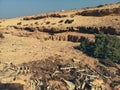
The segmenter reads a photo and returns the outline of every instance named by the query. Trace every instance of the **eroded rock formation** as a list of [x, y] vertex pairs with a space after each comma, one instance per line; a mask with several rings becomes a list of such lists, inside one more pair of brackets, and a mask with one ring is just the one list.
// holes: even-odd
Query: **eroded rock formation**
[[120, 8], [119, 7], [117, 8], [107, 9], [103, 9], [99, 10], [101, 9], [91, 10], [86, 10], [82, 12], [78, 13], [76, 13], [77, 15], [88, 16], [100, 16], [113, 15], [119, 15], [120, 13]]

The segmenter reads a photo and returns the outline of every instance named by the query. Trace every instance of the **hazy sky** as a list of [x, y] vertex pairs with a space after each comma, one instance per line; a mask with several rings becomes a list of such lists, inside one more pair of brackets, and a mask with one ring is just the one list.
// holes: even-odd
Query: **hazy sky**
[[105, 4], [114, 3], [120, 2], [120, 0], [0, 0], [0, 18], [6, 18], [15, 17], [29, 15], [37, 14], [42, 13], [61, 10], [63, 9], [66, 10], [77, 8], [81, 8], [88, 7], [96, 6], [101, 4]]

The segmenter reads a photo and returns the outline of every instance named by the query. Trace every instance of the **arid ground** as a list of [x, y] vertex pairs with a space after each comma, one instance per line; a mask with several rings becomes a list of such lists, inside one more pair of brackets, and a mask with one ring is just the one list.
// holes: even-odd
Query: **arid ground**
[[[58, 12], [53, 12], [44, 14], [40, 14], [31, 16], [15, 17], [17, 18], [1, 19], [0, 22], [0, 33], [3, 34], [4, 38], [0, 38], [0, 61], [3, 62], [11, 62], [17, 65], [34, 61], [42, 60], [46, 59], [50, 57], [57, 57], [65, 62], [69, 62], [71, 60], [76, 59], [81, 61], [82, 65], [86, 65], [87, 64], [91, 66], [92, 68], [96, 68], [95, 64], [99, 62], [97, 58], [90, 57], [85, 54], [79, 50], [75, 49], [75, 45], [76, 46], [80, 45], [80, 42], [85, 38], [89, 38], [90, 40], [94, 40], [94, 34], [97, 33], [104, 32], [102, 33], [116, 35], [120, 38], [120, 3], [116, 3], [118, 4], [105, 5], [92, 8], [86, 8], [78, 10], [70, 10], [68, 11], [62, 10]], [[107, 88], [109, 88], [108, 90], [111, 88], [111, 90], [120, 90], [120, 74], [119, 74], [111, 81], [119, 81], [119, 82], [116, 86], [112, 87], [108, 84]], [[120, 65], [116, 63], [117, 67], [105, 67], [112, 71], [109, 72], [116, 72], [117, 70], [120, 71]]]

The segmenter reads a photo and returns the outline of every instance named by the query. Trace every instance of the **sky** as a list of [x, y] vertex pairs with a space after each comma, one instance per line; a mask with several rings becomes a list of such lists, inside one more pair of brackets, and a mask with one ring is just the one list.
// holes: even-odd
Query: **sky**
[[120, 2], [120, 0], [0, 0], [0, 18], [9, 18], [23, 16], [27, 16], [36, 14], [49, 12], [63, 10], [77, 9], [88, 7], [92, 7], [97, 6], [103, 4], [108, 4]]

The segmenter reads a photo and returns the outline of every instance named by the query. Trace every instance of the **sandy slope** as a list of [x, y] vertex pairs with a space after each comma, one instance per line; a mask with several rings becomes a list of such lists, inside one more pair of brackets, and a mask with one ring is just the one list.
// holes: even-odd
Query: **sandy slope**
[[91, 58], [88, 57], [84, 55], [80, 52], [79, 51], [74, 49], [74, 45], [75, 46], [79, 45], [79, 43], [75, 43], [64, 41], [54, 41], [48, 40], [50, 41], [45, 41], [39, 40], [35, 38], [21, 37], [14, 36], [7, 34], [6, 33], [4, 41], [3, 39], [2, 41], [1, 39], [0, 46], [0, 60], [3, 61], [13, 62], [17, 64], [25, 62], [27, 62], [31, 61], [44, 59], [51, 56], [58, 56], [63, 59], [66, 60], [70, 60], [74, 58], [78, 59], [82, 59], [81, 60], [86, 58], [87, 61], [91, 59]]
[[[109, 29], [110, 28], [115, 28], [109, 30], [114, 30], [110, 33], [114, 32], [119, 33], [120, 31], [120, 14], [118, 10], [120, 9], [120, 3], [116, 4], [108, 5], [106, 5], [102, 7], [91, 8], [78, 10], [71, 10], [67, 11], [53, 12], [46, 14], [40, 14], [31, 16], [19, 17], [18, 18], [2, 19], [0, 21], [0, 32], [4, 34], [5, 38], [1, 40], [0, 45], [0, 60], [5, 61], [9, 61], [17, 63], [27, 62], [33, 60], [38, 60], [43, 59], [50, 56], [59, 55], [64, 59], [67, 60], [74, 58], [80, 59], [84, 59], [87, 58], [87, 60], [91, 59], [91, 58], [84, 55], [79, 51], [75, 50], [73, 47], [80, 44], [78, 43], [67, 42], [70, 41], [78, 41], [79, 37], [86, 37], [92, 39], [94, 38], [94, 35], [87, 32], [87, 34], [80, 31], [79, 31], [77, 27], [83, 27], [83, 29], [89, 30], [89, 28], [85, 28], [87, 27], [91, 27], [90, 29], [104, 27], [102, 29], [105, 27]], [[110, 14], [103, 16], [85, 16], [76, 14], [76, 13], [80, 13], [84, 11], [88, 11], [91, 10], [102, 10]], [[62, 38], [65, 38], [67, 35], [67, 40], [59, 41], [61, 38], [60, 36], [64, 36]], [[65, 23], [66, 20], [74, 20], [70, 23]], [[53, 37], [53, 39], [51, 40], [44, 41], [44, 39], [50, 39], [48, 38]], [[54, 32], [52, 33], [56, 35], [50, 35], [49, 32], [52, 31]], [[69, 31], [71, 27], [73, 31]], [[65, 32], [59, 32], [59, 31], [63, 30]], [[68, 38], [68, 36], [70, 36], [73, 38]], [[26, 30], [25, 29], [25, 28], [30, 28]], [[55, 31], [58, 31], [56, 34]], [[28, 20], [24, 19], [27, 18]], [[105, 10], [108, 9], [108, 11]], [[58, 37], [55, 36], [58, 35]], [[75, 40], [77, 37], [77, 40]], [[85, 59], [84, 62], [86, 62]], [[114, 15], [113, 13], [114, 10]], [[32, 30], [34, 31], [29, 31]], [[51, 41], [54, 40], [56, 41]]]
[[[82, 27], [86, 30], [86, 27], [96, 28], [103, 27], [110, 27], [115, 29], [115, 31], [120, 32], [120, 16], [119, 11], [116, 11], [115, 14], [111, 14], [103, 16], [86, 16], [78, 15], [75, 13], [80, 13], [87, 10], [87, 11], [92, 10], [104, 10], [108, 9], [110, 10], [109, 14], [110, 13], [114, 10], [112, 9], [118, 10], [120, 7], [120, 3], [116, 4], [108, 5], [106, 5], [102, 7], [90, 8], [86, 9], [74, 10], [55, 12], [53, 12], [46, 14], [40, 14], [31, 16], [19, 17], [18, 18], [2, 19], [0, 21], [0, 32], [4, 34], [5, 38], [0, 40], [0, 60], [3, 61], [8, 61], [16, 63], [21, 63], [30, 61], [39, 60], [46, 58], [46, 57], [58, 55], [62, 58], [66, 60], [72, 59], [74, 58], [81, 59], [85, 59], [84, 62], [87, 63], [87, 61], [92, 60], [94, 59], [83, 54], [79, 51], [75, 49], [74, 50], [74, 46], [79, 45], [79, 43], [67, 42], [70, 41], [79, 41], [78, 39], [81, 39], [78, 37], [86, 37], [93, 40], [94, 36], [95, 35], [87, 33], [88, 34], [79, 31], [76, 27]], [[56, 35], [50, 35], [49, 32], [53, 29], [55, 30], [53, 31], [58, 31], [65, 30], [64, 32], [52, 33]], [[73, 22], [69, 23], [65, 23], [66, 20], [73, 20]], [[27, 28], [31, 27], [30, 30], [33, 29], [33, 31], [25, 30], [26, 26]], [[61, 40], [60, 42], [61, 37], [63, 38], [67, 37], [66, 40]], [[70, 30], [71, 26], [73, 31], [71, 32]], [[43, 39], [48, 39], [47, 42]], [[68, 36], [70, 36], [73, 38], [68, 38]], [[25, 20], [25, 18], [29, 19], [30, 20]], [[51, 37], [54, 38], [49, 40], [49, 39]], [[62, 21], [62, 22], [59, 21], [63, 20]], [[93, 64], [94, 60], [92, 63]]]

